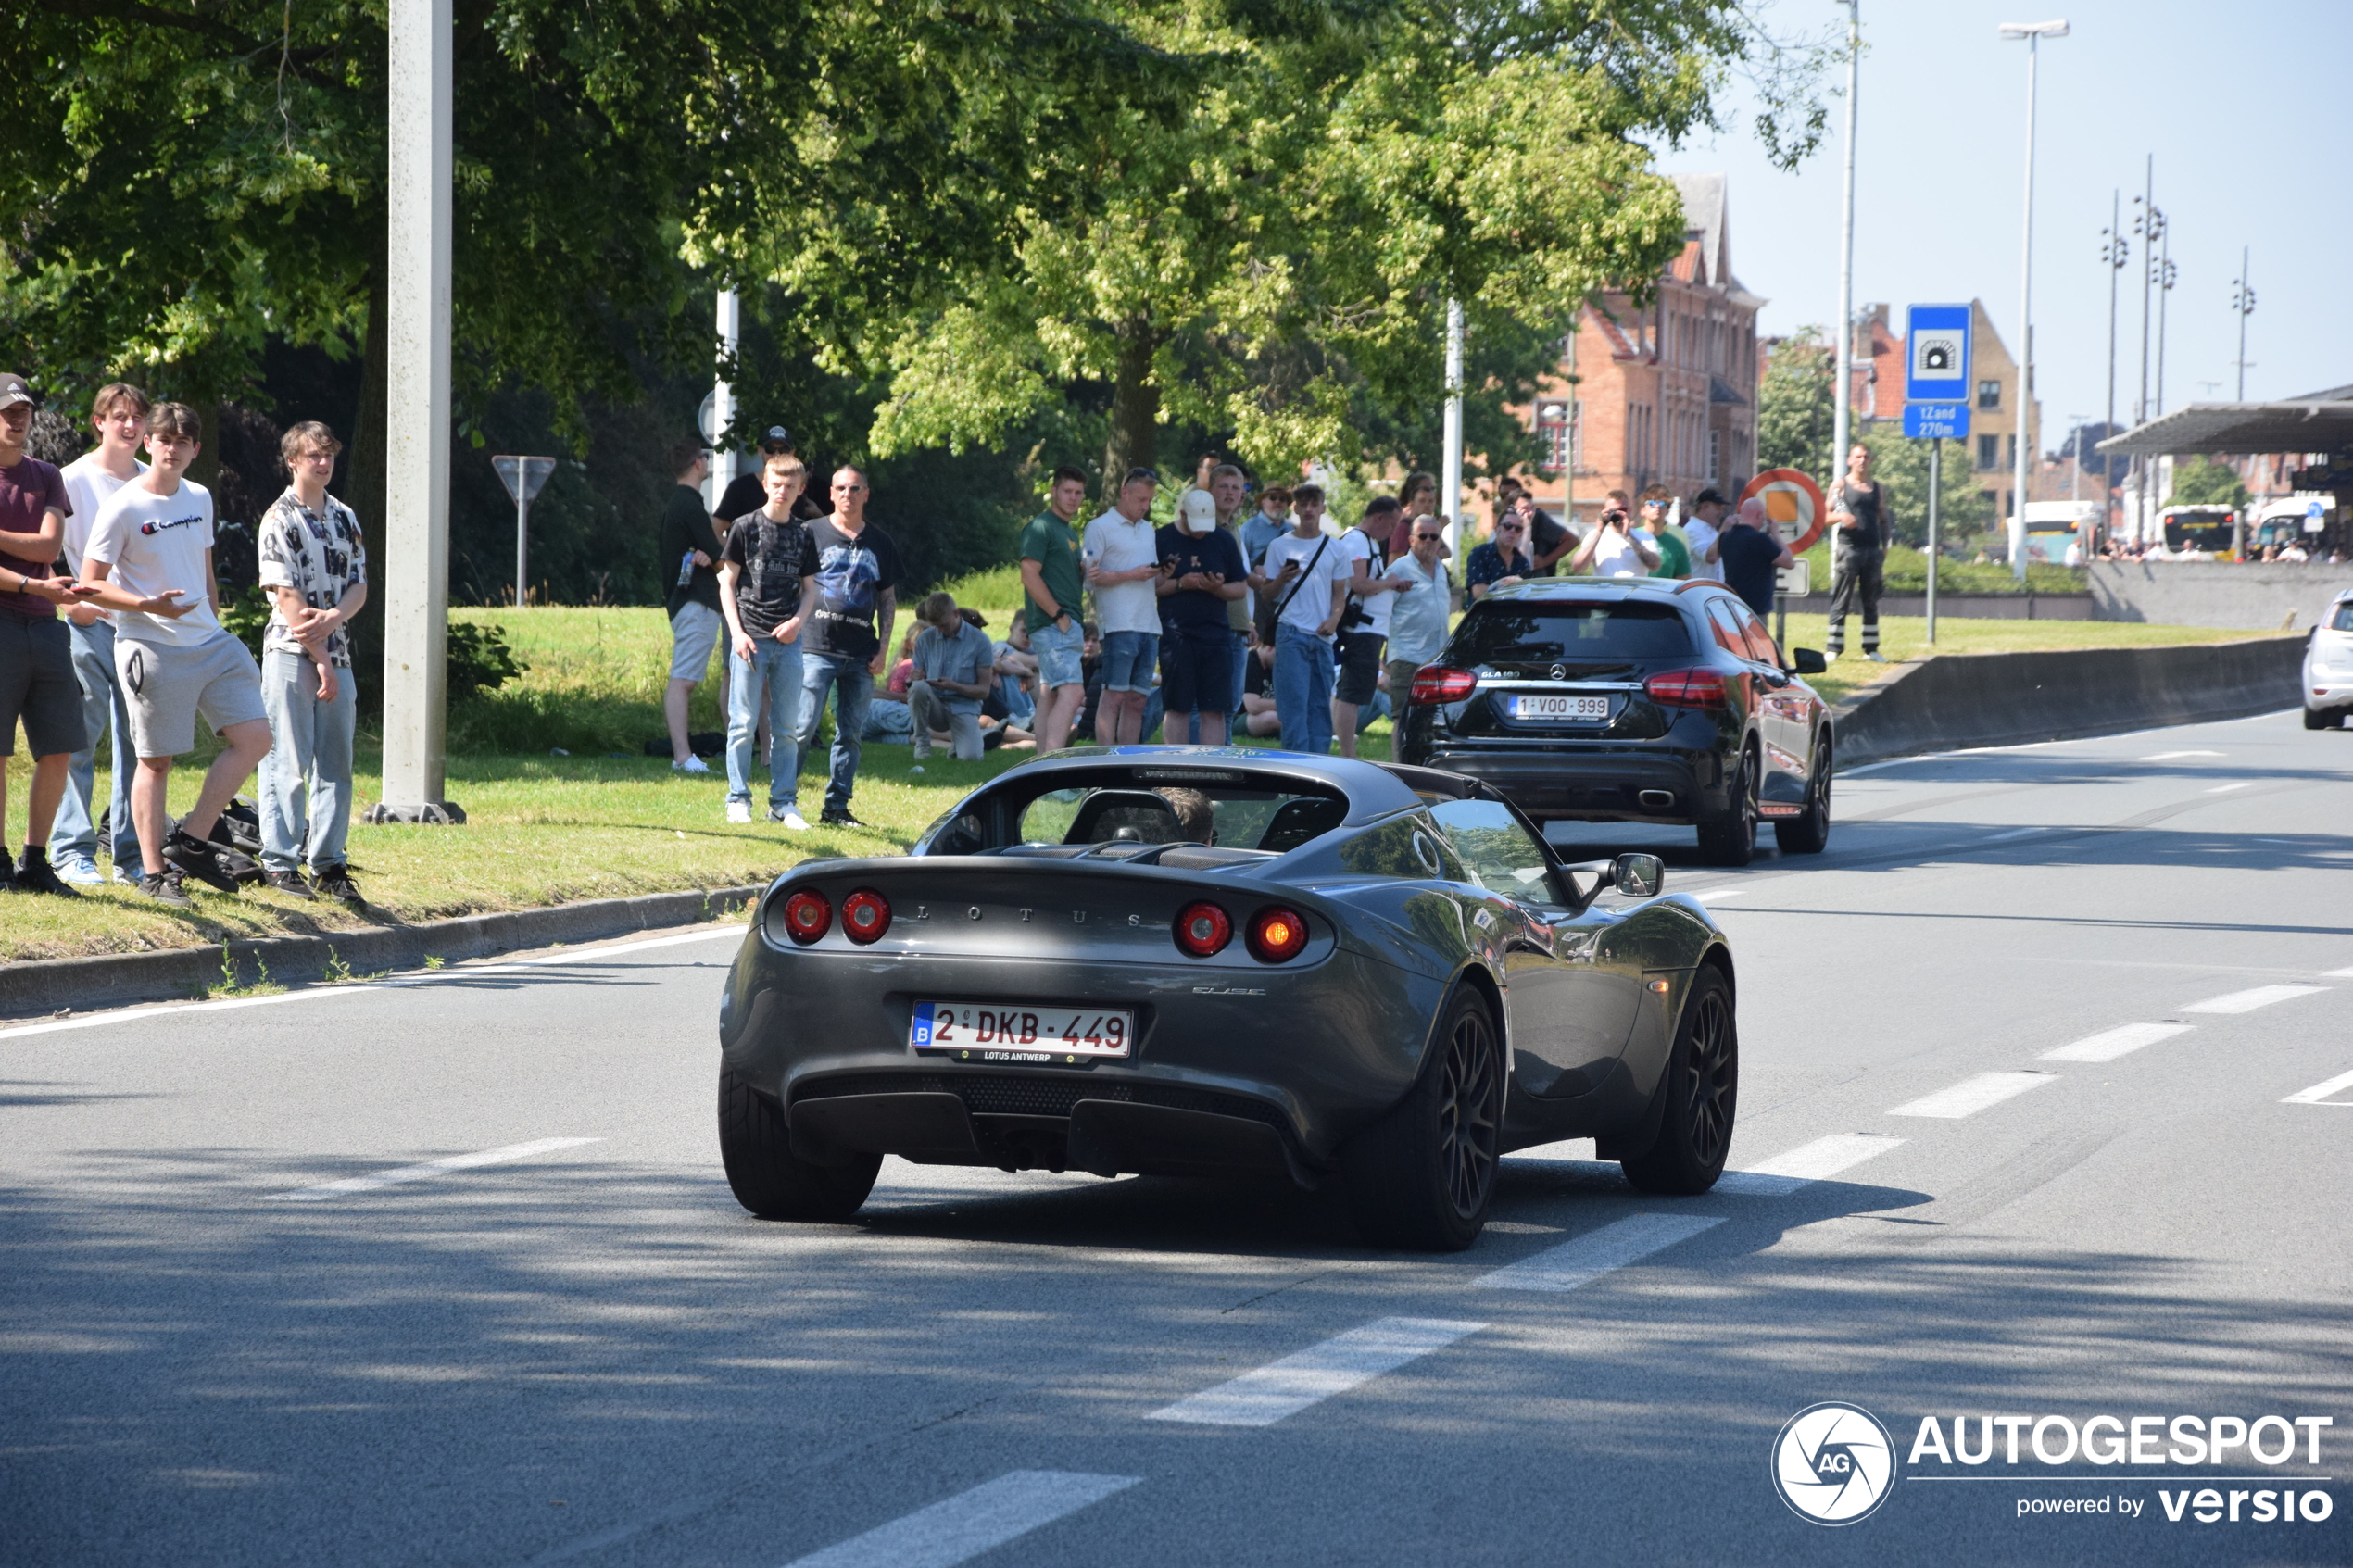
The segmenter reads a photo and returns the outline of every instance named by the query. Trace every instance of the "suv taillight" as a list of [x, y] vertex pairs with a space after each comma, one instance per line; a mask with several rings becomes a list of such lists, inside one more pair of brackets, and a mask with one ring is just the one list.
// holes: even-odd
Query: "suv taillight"
[[1434, 664], [1426, 666], [1416, 671], [1410, 687], [1409, 703], [1416, 705], [1439, 705], [1461, 701], [1470, 696], [1476, 688], [1478, 677], [1472, 671]]
[[1645, 694], [1652, 701], [1663, 706], [1692, 708], [1723, 708], [1728, 701], [1723, 675], [1718, 671], [1706, 669], [1687, 669], [1657, 672], [1646, 677], [1643, 684]]

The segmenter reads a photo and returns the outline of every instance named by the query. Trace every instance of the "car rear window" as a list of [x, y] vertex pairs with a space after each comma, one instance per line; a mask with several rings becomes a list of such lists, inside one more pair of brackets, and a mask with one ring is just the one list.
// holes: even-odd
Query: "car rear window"
[[2341, 632], [2353, 631], [2353, 600], [2347, 600], [2336, 605], [2329, 623], [2329, 629]]
[[1694, 651], [1686, 621], [1676, 606], [1648, 602], [1607, 601], [1478, 604], [1466, 618], [1448, 650], [1448, 662], [1461, 666], [1606, 659], [1638, 660], [1688, 656]]

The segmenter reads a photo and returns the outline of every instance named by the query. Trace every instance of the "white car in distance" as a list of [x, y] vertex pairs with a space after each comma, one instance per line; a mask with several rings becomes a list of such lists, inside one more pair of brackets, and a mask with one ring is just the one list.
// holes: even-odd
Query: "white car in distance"
[[2347, 590], [2338, 596], [2309, 636], [2301, 671], [2305, 728], [2311, 730], [2337, 728], [2353, 709], [2353, 590]]

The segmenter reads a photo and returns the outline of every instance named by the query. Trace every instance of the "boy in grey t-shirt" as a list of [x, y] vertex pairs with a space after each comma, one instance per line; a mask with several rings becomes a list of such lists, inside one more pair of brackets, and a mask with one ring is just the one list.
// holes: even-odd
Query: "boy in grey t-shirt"
[[967, 623], [950, 594], [936, 591], [918, 606], [918, 618], [925, 623], [912, 646], [913, 677], [908, 694], [913, 758], [919, 762], [930, 757], [934, 731], [943, 731], [950, 734], [951, 755], [958, 760], [979, 760], [985, 750], [978, 717], [987, 694], [996, 649], [985, 632]]

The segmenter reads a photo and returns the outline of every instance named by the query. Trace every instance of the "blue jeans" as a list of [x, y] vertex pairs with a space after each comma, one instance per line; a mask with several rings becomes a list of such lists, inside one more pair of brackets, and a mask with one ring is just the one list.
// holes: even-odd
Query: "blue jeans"
[[270, 871], [298, 871], [306, 858], [314, 870], [344, 863], [352, 801], [353, 745], [357, 709], [357, 688], [351, 669], [339, 670], [335, 698], [320, 701], [316, 668], [303, 656], [270, 650], [262, 661], [262, 697], [273, 741], [258, 771], [263, 865]]
[[1331, 645], [1285, 621], [1277, 627], [1277, 654], [1273, 673], [1282, 749], [1317, 756], [1328, 754], [1334, 742], [1330, 708], [1337, 671]]
[[1084, 684], [1083, 659], [1084, 628], [1075, 622], [1067, 633], [1051, 622], [1029, 633], [1029, 650], [1038, 661], [1038, 683], [1042, 691], [1063, 685]]
[[130, 737], [128, 711], [115, 664], [115, 630], [111, 621], [102, 620], [87, 627], [69, 624], [73, 668], [82, 688], [89, 746], [69, 755], [69, 785], [57, 811], [47, 847], [52, 862], [94, 858], [99, 843], [93, 811], [96, 742], [101, 733], [110, 736], [112, 777], [109, 831], [113, 841], [109, 850], [113, 863], [128, 872], [141, 863], [129, 802], [131, 781], [135, 771], [134, 749]]
[[[799, 643], [779, 644], [771, 637], [754, 637], [749, 661], [730, 650], [731, 676], [726, 760], [729, 801], [749, 803], [754, 747], [763, 695], [773, 757], [776, 748], [791, 746], [797, 762], [803, 679], [803, 656]], [[771, 763], [770, 793], [771, 807], [789, 804], [794, 797], [792, 772]]]
[[828, 687], [832, 689], [835, 702], [836, 734], [830, 755], [830, 777], [824, 799], [824, 811], [847, 811], [862, 752], [862, 734], [875, 683], [866, 659], [823, 654], [806, 654], [802, 661], [802, 696], [795, 784], [806, 766], [822, 721]]

